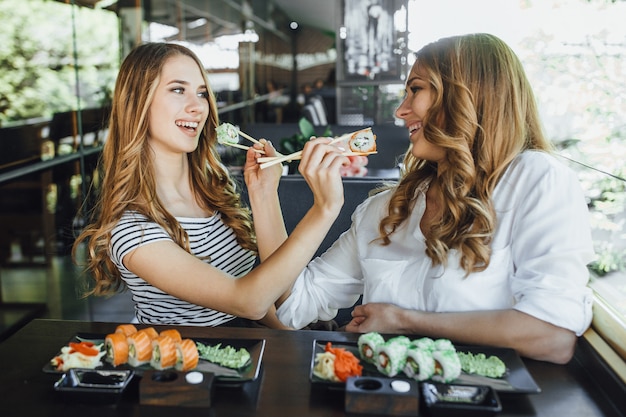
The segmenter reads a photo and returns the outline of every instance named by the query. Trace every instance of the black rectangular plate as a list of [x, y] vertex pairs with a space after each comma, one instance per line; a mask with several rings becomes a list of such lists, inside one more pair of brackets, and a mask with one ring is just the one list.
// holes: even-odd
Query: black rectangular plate
[[[530, 394], [540, 393], [541, 390], [528, 371], [517, 352], [513, 349], [476, 346], [455, 345], [456, 350], [460, 352], [483, 353], [487, 356], [495, 355], [505, 363], [507, 370], [506, 374], [501, 378], [491, 378], [478, 375], [462, 373], [460, 377], [451, 382], [456, 384], [477, 385], [486, 385], [492, 387], [495, 391], [511, 393]], [[325, 380], [313, 375], [316, 354], [324, 352], [326, 344], [330, 341], [322, 340], [315, 340], [313, 344], [309, 377], [312, 384], [343, 389], [346, 383]], [[360, 359], [357, 342], [331, 342], [334, 347], [344, 348]], [[373, 376], [380, 377], [384, 375], [379, 372], [374, 365], [361, 361], [364, 376]], [[399, 374], [397, 378], [409, 379], [405, 374]]]
[[[213, 372], [216, 377], [216, 385], [237, 385], [242, 383], [256, 380], [259, 376], [265, 345], [265, 339], [229, 339], [193, 338], [194, 341], [202, 343], [206, 345], [216, 345], [220, 342], [222, 346], [231, 346], [237, 349], [242, 348], [247, 349], [251, 356], [251, 360], [249, 364], [243, 368], [237, 370], [221, 366], [202, 359], [201, 358], [196, 369], [205, 372]], [[131, 369], [135, 371], [135, 375], [140, 377], [144, 371], [152, 368], [148, 363], [137, 367], [133, 367], [127, 364], [120, 365], [116, 367], [103, 360], [103, 365], [96, 369]], [[77, 333], [69, 342], [90, 341], [96, 344], [100, 344], [104, 342], [105, 335], [88, 333]], [[43, 366], [43, 371], [47, 373], [64, 373], [57, 370], [49, 362]]]

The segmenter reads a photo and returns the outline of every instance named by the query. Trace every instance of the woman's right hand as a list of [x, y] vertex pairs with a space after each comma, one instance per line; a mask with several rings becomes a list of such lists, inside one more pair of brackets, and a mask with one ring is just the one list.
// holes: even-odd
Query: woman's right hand
[[305, 179], [313, 193], [314, 197], [314, 204], [323, 210], [327, 210], [338, 213], [343, 205], [344, 199], [344, 194], [343, 185], [340, 168], [350, 164], [349, 158], [341, 154], [344, 150], [340, 148], [328, 144], [331, 139], [327, 138], [313, 138], [303, 147], [302, 159], [299, 164], [299, 171]]

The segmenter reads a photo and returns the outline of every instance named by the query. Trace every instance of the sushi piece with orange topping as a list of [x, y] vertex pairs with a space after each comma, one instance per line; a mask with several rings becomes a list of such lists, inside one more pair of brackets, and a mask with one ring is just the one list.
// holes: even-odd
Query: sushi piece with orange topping
[[180, 371], [187, 371], [195, 368], [199, 361], [199, 354], [196, 343], [190, 339], [184, 339], [176, 344], [176, 363], [175, 368]]
[[116, 366], [127, 363], [128, 359], [129, 349], [127, 338], [122, 332], [116, 332], [107, 335], [105, 338], [105, 344], [106, 360], [114, 366]]
[[150, 365], [157, 370], [161, 370], [174, 367], [177, 359], [176, 352], [175, 342], [170, 336], [164, 335], [166, 336], [160, 336], [152, 341], [152, 350], [150, 362]]
[[121, 324], [117, 326], [115, 331], [116, 333], [120, 333], [127, 337], [137, 332], [137, 328], [132, 324]]
[[165, 335], [171, 337], [175, 342], [183, 340], [182, 339], [182, 337], [180, 333], [177, 329], [168, 329], [161, 331], [158, 336], [163, 336]]
[[138, 330], [138, 332], [143, 333], [144, 333], [151, 339], [149, 340], [153, 340], [159, 337], [159, 333], [152, 327], [149, 327], [145, 328]]
[[139, 331], [127, 338], [129, 351], [128, 356], [128, 364], [134, 367], [149, 363], [152, 355], [152, 341], [147, 332]]

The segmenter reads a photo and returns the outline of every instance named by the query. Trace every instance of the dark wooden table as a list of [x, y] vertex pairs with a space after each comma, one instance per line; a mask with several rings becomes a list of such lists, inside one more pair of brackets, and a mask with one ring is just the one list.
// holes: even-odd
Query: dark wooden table
[[[266, 344], [259, 379], [236, 387], [217, 387], [214, 393], [211, 409], [177, 408], [140, 405], [136, 393], [126, 392], [117, 405], [82, 404], [64, 400], [53, 388], [53, 384], [60, 376], [42, 372], [43, 366], [75, 335], [82, 332], [105, 334], [114, 330], [117, 323], [100, 323], [35, 319], [0, 345], [0, 413], [3, 417], [16, 416], [70, 416], [74, 417], [119, 416], [261, 416], [268, 417], [344, 416], [344, 391], [323, 389], [308, 382], [313, 340], [356, 341], [357, 335], [343, 332], [309, 331], [283, 331], [262, 329], [177, 327], [185, 338], [223, 338], [266, 339]], [[540, 394], [500, 394], [503, 406], [501, 416], [620, 416], [624, 409], [624, 391], [618, 399], [617, 392], [609, 392], [595, 384], [584, 366], [577, 359], [564, 366], [524, 359], [525, 366], [542, 390]]]

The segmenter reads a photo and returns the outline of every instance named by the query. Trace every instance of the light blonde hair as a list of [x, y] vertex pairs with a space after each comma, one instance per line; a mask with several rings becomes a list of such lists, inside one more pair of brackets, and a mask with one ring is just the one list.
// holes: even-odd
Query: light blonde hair
[[250, 211], [242, 205], [233, 180], [221, 162], [216, 148], [217, 142], [215, 129], [218, 124], [217, 106], [201, 61], [190, 49], [179, 45], [167, 43], [147, 43], [134, 48], [122, 63], [117, 77], [110, 118], [108, 135], [98, 165], [101, 181], [96, 191], [100, 194], [92, 215], [93, 221], [83, 230], [74, 243], [72, 253], [76, 261], [78, 247], [82, 242], [87, 242], [87, 258], [86, 271], [91, 273], [95, 286], [85, 291], [85, 295], [107, 295], [115, 292], [123, 286], [120, 273], [109, 256], [111, 233], [124, 212], [131, 210], [142, 214], [165, 229], [178, 245], [190, 252], [188, 235], [175, 218], [165, 208], [157, 195], [153, 164], [148, 144], [149, 110], [159, 82], [163, 66], [170, 58], [180, 55], [191, 57], [199, 67], [208, 90], [209, 114], [195, 151], [188, 154], [190, 169], [190, 181], [195, 192], [198, 203], [206, 209], [220, 211], [223, 221], [236, 233], [238, 244], [247, 249], [256, 251], [256, 240], [253, 229]]
[[488, 266], [490, 258], [490, 245], [497, 222], [492, 200], [494, 188], [513, 159], [523, 151], [528, 149], [551, 151], [553, 147], [544, 136], [533, 91], [518, 57], [501, 39], [489, 34], [470, 34], [441, 39], [425, 46], [417, 53], [415, 65], [427, 74], [435, 98], [423, 122], [424, 135], [427, 141], [446, 150], [444, 166], [416, 158], [408, 151], [404, 160], [404, 168], [400, 181], [393, 191], [387, 216], [381, 220], [379, 227], [382, 244], [390, 244], [389, 237], [408, 217], [415, 203], [417, 186], [428, 180], [436, 180], [441, 187], [444, 217], [427, 232], [426, 252], [435, 265], [447, 265], [447, 255], [450, 249], [457, 249], [461, 255], [460, 266], [468, 273], [484, 270]]

